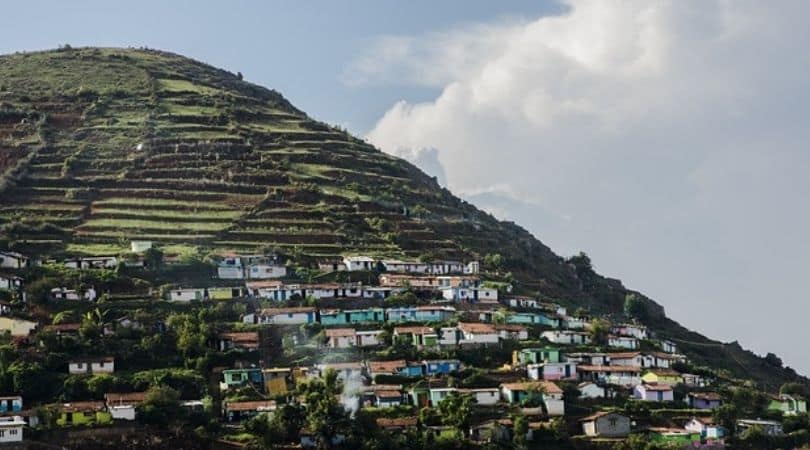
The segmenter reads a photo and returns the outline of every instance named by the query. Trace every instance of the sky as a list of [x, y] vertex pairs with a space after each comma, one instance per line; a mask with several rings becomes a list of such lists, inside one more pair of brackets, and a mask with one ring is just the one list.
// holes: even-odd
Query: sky
[[85, 1], [77, 6], [58, 1], [17, 2], [5, 6], [0, 21], [0, 53], [53, 48], [61, 44], [148, 47], [174, 51], [244, 75], [247, 80], [276, 89], [314, 118], [345, 127], [390, 153], [410, 159], [456, 193], [501, 218], [518, 222], [562, 256], [586, 250], [600, 273], [620, 279], [664, 305], [670, 317], [715, 339], [738, 342], [758, 353], [775, 352], [799, 372], [810, 374], [809, 298], [802, 281], [810, 270], [810, 150], [810, 51], [810, 30], [805, 23], [810, 3], [788, 0], [777, 2], [711, 0], [627, 1], [580, 0], [548, 1], [369, 1], [324, 2], [137, 2]]

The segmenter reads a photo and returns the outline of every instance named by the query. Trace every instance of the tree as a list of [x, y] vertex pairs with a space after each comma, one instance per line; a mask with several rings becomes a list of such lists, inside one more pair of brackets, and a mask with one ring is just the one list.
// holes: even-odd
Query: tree
[[608, 340], [608, 336], [610, 331], [610, 324], [606, 320], [602, 319], [593, 319], [590, 325], [590, 332], [591, 338], [593, 342], [599, 345], [606, 345]]
[[768, 352], [764, 358], [765, 362], [770, 365], [774, 367], [779, 367], [780, 369], [783, 365], [782, 361], [776, 354]]
[[528, 419], [523, 414], [513, 416], [513, 442], [514, 448], [519, 449], [527, 449], [527, 434], [529, 430], [529, 426]]
[[646, 320], [648, 316], [646, 305], [643, 300], [634, 293], [630, 293], [625, 296], [624, 309], [624, 313], [627, 317], [642, 321]]
[[495, 253], [489, 253], [484, 256], [483, 261], [485, 265], [489, 268], [494, 269], [496, 272], [501, 270], [503, 265], [504, 259], [501, 254]]
[[144, 265], [148, 268], [152, 270], [158, 270], [162, 266], [164, 254], [159, 248], [151, 247], [144, 252]]
[[739, 417], [739, 413], [736, 406], [732, 404], [725, 404], [714, 409], [712, 413], [714, 421], [726, 429], [729, 433], [733, 434], [735, 429], [737, 420]]
[[782, 385], [780, 389], [780, 393], [786, 395], [790, 395], [804, 397], [808, 397], [808, 390], [804, 385], [800, 383], [790, 382]]
[[474, 402], [473, 398], [469, 395], [460, 395], [456, 392], [452, 392], [438, 404], [439, 413], [443, 424], [455, 428], [461, 434], [465, 436], [469, 428]]
[[312, 379], [301, 385], [301, 391], [305, 399], [306, 423], [308, 430], [314, 434], [317, 440], [319, 448], [324, 449], [332, 448], [335, 438], [341, 431], [345, 431], [348, 427], [349, 415], [338, 399], [342, 391], [342, 384], [338, 379], [337, 372], [329, 368], [321, 378]]
[[290, 442], [294, 440], [298, 435], [306, 420], [306, 412], [300, 404], [296, 403], [285, 404], [280, 407], [273, 413], [269, 426], [271, 435], [267, 438], [273, 443]]

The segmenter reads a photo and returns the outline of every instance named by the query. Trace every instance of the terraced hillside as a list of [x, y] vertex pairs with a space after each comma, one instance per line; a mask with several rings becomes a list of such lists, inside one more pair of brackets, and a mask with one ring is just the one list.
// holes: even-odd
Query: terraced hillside
[[[392, 256], [474, 259], [497, 253], [505, 257], [498, 273], [512, 273], [517, 293], [531, 293], [597, 312], [620, 314], [628, 290], [618, 281], [596, 275], [585, 256], [563, 260], [520, 226], [500, 221], [457, 198], [411, 164], [388, 155], [340, 130], [309, 118], [276, 92], [242, 81], [241, 76], [166, 52], [128, 49], [69, 49], [0, 56], [0, 247], [34, 255], [115, 254], [126, 251], [133, 238], [159, 242], [166, 252], [203, 254], [217, 250], [246, 251], [273, 248], [302, 259], [352, 253]], [[775, 368], [737, 345], [711, 341], [666, 319], [660, 306], [639, 294], [648, 303], [651, 325], [663, 336], [678, 340], [689, 357], [769, 383], [798, 378], [790, 369]]]
[[480, 258], [492, 250], [509, 256], [508, 267], [542, 281], [551, 292], [572, 285], [572, 272], [550, 250], [520, 228], [500, 222], [455, 197], [413, 166], [379, 151], [345, 132], [309, 118], [277, 93], [239, 80], [240, 76], [164, 52], [111, 49], [70, 49], [60, 51], [11, 55], [0, 58], [0, 120], [5, 188], [0, 205], [3, 234], [18, 251], [46, 253], [112, 253], [124, 251], [131, 239], [149, 239], [176, 248], [251, 250], [270, 247], [306, 255], [327, 256], [350, 252], [396, 256], [431, 256], [463, 259]]

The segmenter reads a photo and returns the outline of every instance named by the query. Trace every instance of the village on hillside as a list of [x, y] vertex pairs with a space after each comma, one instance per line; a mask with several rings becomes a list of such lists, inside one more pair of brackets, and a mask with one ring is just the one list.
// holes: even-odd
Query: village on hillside
[[191, 263], [165, 254], [149, 241], [133, 241], [127, 255], [78, 256], [56, 260], [40, 259], [9, 251], [0, 252], [0, 358], [9, 361], [0, 377], [0, 443], [47, 439], [55, 433], [130, 425], [161, 426], [177, 422], [202, 438], [235, 448], [281, 446], [356, 448], [357, 439], [375, 436], [381, 448], [459, 448], [468, 444], [485, 448], [755, 448], [763, 442], [792, 446], [807, 438], [808, 422], [804, 386], [787, 384], [778, 392], [762, 392], [745, 380], [734, 379], [722, 370], [694, 365], [679, 349], [678, 339], [659, 336], [643, 324], [643, 306], [628, 295], [624, 316], [604, 317], [537, 295], [518, 295], [508, 275], [498, 270], [496, 254], [479, 261], [411, 260], [359, 255], [303, 262], [272, 252], [259, 254], [221, 253]]

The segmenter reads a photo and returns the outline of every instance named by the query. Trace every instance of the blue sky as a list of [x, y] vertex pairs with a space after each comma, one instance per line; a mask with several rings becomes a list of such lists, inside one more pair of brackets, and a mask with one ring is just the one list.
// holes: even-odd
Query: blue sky
[[810, 128], [805, 125], [810, 112], [810, 55], [805, 48], [810, 32], [803, 20], [810, 10], [807, 2], [788, 0], [774, 4], [752, 1], [622, 1], [494, 1], [212, 2], [130, 2], [86, 1], [75, 7], [64, 2], [16, 2], [5, 6], [0, 21], [0, 53], [51, 48], [61, 45], [142, 46], [174, 51], [245, 75], [247, 80], [276, 89], [313, 117], [348, 128], [388, 152], [408, 158], [442, 180], [451, 190], [502, 218], [517, 221], [563, 256], [586, 250], [599, 270], [660, 301], [673, 318], [714, 338], [739, 342], [761, 354], [772, 351], [807, 375], [810, 371], [806, 342], [810, 342], [808, 294], [801, 284], [810, 268], [810, 211], [806, 206], [810, 188]]

